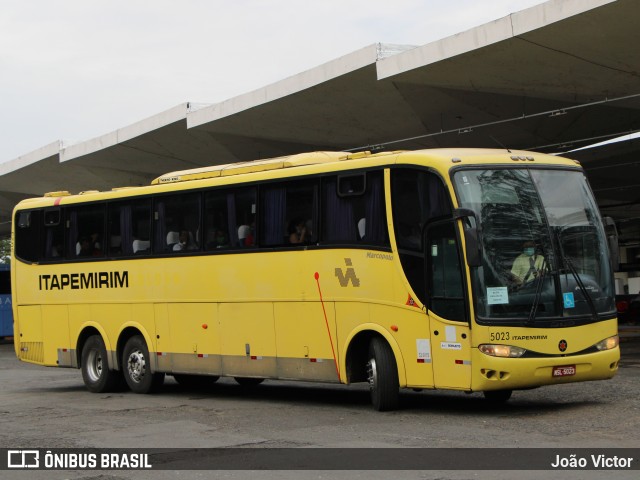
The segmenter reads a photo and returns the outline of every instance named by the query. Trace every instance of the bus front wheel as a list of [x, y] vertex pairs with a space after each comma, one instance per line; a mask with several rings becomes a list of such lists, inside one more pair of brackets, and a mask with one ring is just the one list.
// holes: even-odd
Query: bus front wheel
[[88, 390], [94, 393], [103, 393], [116, 390], [122, 383], [122, 376], [121, 372], [109, 369], [107, 351], [103, 340], [100, 335], [92, 335], [86, 341], [82, 349], [81, 364], [81, 368], [83, 380]]
[[161, 386], [164, 380], [164, 373], [151, 373], [150, 356], [146, 343], [143, 337], [139, 335], [135, 335], [126, 342], [123, 352], [122, 366], [126, 382], [130, 389], [135, 393], [151, 393]]
[[399, 383], [397, 367], [393, 352], [387, 342], [380, 338], [373, 338], [369, 344], [368, 361], [366, 366], [368, 383], [369, 383], [372, 404], [376, 410], [381, 411], [395, 410], [398, 406], [399, 400]]

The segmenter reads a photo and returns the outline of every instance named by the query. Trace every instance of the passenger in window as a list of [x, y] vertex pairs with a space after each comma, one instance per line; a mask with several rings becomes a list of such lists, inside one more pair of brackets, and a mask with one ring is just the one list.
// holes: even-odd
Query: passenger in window
[[173, 251], [177, 251], [196, 250], [197, 246], [193, 240], [191, 235], [188, 230], [181, 230], [179, 236], [179, 242], [174, 245]]
[[294, 220], [290, 223], [289, 232], [289, 243], [293, 244], [297, 244], [304, 243], [308, 240], [309, 234], [304, 220], [300, 218]]
[[225, 233], [222, 229], [216, 229], [214, 235], [214, 242], [215, 248], [228, 248], [229, 246], [229, 241], [226, 234]]
[[84, 236], [80, 239], [76, 248], [78, 256], [100, 256], [101, 252], [100, 245], [98, 241], [99, 235], [95, 233], [89, 236]]
[[238, 232], [239, 246], [244, 247], [254, 246], [254, 228], [255, 222], [252, 222], [251, 225], [242, 225], [238, 228]]

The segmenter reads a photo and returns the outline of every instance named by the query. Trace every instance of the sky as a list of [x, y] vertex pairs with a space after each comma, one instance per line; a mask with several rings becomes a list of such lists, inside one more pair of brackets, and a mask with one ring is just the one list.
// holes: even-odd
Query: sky
[[538, 0], [356, 0], [147, 0], [0, 0], [0, 164], [60, 140], [66, 145], [88, 140], [131, 124], [185, 102], [213, 104], [265, 86], [378, 42], [419, 46], [463, 31], [543, 2]]

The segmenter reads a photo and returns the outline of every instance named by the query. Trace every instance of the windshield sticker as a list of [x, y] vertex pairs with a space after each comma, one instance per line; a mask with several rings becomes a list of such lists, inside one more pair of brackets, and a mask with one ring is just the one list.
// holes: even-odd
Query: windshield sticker
[[572, 292], [566, 292], [568, 293], [563, 293], [563, 300], [564, 308], [568, 309], [571, 308], [575, 308], [575, 304], [574, 295]]
[[418, 363], [431, 363], [431, 356], [430, 343], [429, 339], [417, 339], [417, 359]]
[[508, 287], [487, 287], [487, 305], [509, 304], [508, 291]]

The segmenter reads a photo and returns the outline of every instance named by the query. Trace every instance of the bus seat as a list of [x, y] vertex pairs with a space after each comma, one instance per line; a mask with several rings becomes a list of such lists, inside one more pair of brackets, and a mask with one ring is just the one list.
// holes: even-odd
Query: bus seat
[[366, 230], [366, 217], [365, 219], [364, 217], [359, 220], [357, 225], [359, 237], [360, 240], [364, 239]]
[[132, 245], [134, 254], [137, 253], [142, 253], [147, 251], [150, 247], [150, 241], [146, 240], [134, 240]]
[[249, 235], [251, 232], [251, 227], [248, 225], [242, 225], [238, 227], [238, 243], [241, 247], [245, 246], [245, 240]]
[[167, 246], [167, 250], [173, 250], [173, 248], [180, 240], [179, 236], [179, 232], [173, 231], [171, 231], [167, 233], [166, 242]]

